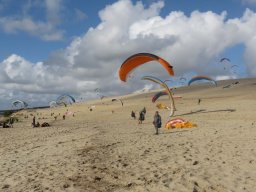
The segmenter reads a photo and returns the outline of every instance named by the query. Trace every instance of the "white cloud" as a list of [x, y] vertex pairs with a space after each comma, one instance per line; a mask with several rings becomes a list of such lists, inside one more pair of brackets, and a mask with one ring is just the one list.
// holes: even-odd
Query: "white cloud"
[[250, 39], [246, 44], [245, 56], [245, 60], [247, 64], [248, 69], [250, 74], [255, 76], [256, 74], [256, 53], [255, 55], [256, 51], [256, 35]]
[[149, 86], [147, 82], [139, 80], [144, 75], [153, 75], [163, 79], [169, 78], [165, 70], [157, 63], [151, 63], [134, 70], [134, 77], [126, 83], [121, 84], [118, 78], [118, 70], [121, 64], [126, 58], [135, 53], [142, 52], [148, 52], [156, 54], [163, 57], [173, 65], [177, 76], [190, 72], [211, 76], [215, 78], [220, 79], [227, 77], [232, 77], [232, 74], [226, 73], [220, 65], [216, 64], [220, 56], [226, 49], [238, 44], [245, 44], [245, 63], [248, 68], [249, 75], [256, 75], [256, 70], [255, 66], [256, 58], [256, 31], [256, 14], [252, 11], [247, 9], [241, 18], [227, 19], [226, 12], [218, 14], [211, 11], [205, 12], [193, 11], [190, 16], [186, 16], [182, 11], [172, 12], [164, 18], [160, 16], [160, 10], [164, 6], [163, 2], [156, 2], [146, 9], [140, 1], [134, 4], [129, 0], [121, 0], [100, 11], [99, 14], [101, 21], [96, 27], [89, 30], [83, 35], [74, 39], [72, 43], [66, 48], [52, 53], [48, 59], [44, 62], [32, 63], [16, 55], [11, 56], [1, 63], [0, 74], [0, 88], [6, 90], [17, 91], [28, 94], [32, 97], [39, 99], [38, 94], [44, 94], [49, 96], [43, 98], [48, 98], [64, 92], [76, 95], [77, 96], [90, 98], [97, 95], [93, 92], [94, 88], [101, 88], [103, 95], [110, 95], [128, 93], [141, 89], [145, 86]]
[[19, 31], [22, 31], [27, 32], [35, 36], [38, 36], [44, 40], [50, 41], [54, 40], [58, 40], [62, 39], [64, 32], [63, 30], [56, 30], [54, 26], [49, 23], [41, 22], [40, 21], [38, 22], [33, 21], [31, 18], [21, 18], [23, 19], [17, 18], [4, 17], [0, 18], [0, 27], [1, 25], [5, 32], [10, 33], [15, 33]]
[[143, 93], [148, 92], [155, 86], [152, 84], [146, 84], [143, 88], [138, 90], [134, 91], [134, 93]]
[[62, 7], [62, 0], [45, 0], [46, 8], [46, 15], [49, 23], [54, 24], [55, 24], [55, 25], [60, 23], [60, 15]]
[[232, 76], [224, 75], [222, 76], [216, 76], [215, 80], [217, 81], [224, 80], [232, 79]]
[[16, 33], [20, 31], [39, 37], [44, 40], [49, 41], [61, 40], [63, 38], [64, 34], [64, 30], [58, 29], [58, 25], [60, 24], [60, 12], [62, 5], [62, 1], [60, 0], [45, 0], [46, 17], [47, 21], [33, 19], [31, 15], [29, 15], [29, 11], [32, 9], [38, 9], [42, 5], [37, 2], [28, 1], [22, 6], [23, 13], [22, 15], [10, 16], [0, 16], [0, 28], [1, 28], [7, 33]]

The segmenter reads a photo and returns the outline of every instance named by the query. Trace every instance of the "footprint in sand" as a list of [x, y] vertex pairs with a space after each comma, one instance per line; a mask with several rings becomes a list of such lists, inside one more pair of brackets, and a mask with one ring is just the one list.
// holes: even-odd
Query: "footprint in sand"
[[171, 181], [172, 183], [172, 178], [166, 178], [162, 180], [162, 182], [164, 185], [164, 186], [169, 188]]
[[193, 165], [197, 165], [199, 162], [198, 161], [194, 161], [193, 164]]
[[8, 184], [4, 184], [2, 188], [2, 189], [6, 189], [10, 188], [10, 185]]

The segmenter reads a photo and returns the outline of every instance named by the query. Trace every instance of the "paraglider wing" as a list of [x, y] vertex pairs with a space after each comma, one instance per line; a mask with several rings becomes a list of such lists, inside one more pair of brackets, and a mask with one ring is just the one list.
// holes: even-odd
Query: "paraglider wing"
[[224, 62], [225, 61], [230, 62], [230, 59], [226, 58], [222, 58], [221, 60], [220, 58], [220, 62]]
[[74, 103], [76, 102], [74, 98], [75, 97], [73, 97], [69, 95], [69, 96]]
[[67, 106], [68, 105], [64, 102], [62, 102], [58, 105], [64, 105], [66, 108]]
[[67, 105], [68, 104], [75, 103], [75, 99], [71, 96], [67, 94], [64, 94], [60, 96], [56, 99], [56, 102], [58, 105], [62, 103], [65, 103]]
[[24, 100], [23, 102], [25, 109], [28, 105]]
[[146, 76], [142, 77], [142, 80], [148, 80], [156, 83], [162, 86], [168, 94], [169, 96], [170, 101], [171, 99], [171, 105], [170, 109], [168, 106], [168, 108], [171, 112], [169, 116], [170, 116], [170, 117], [174, 115], [175, 106], [171, 91], [170, 90], [166, 84], [164, 82], [157, 78], [152, 76]]
[[12, 106], [16, 107], [20, 104], [22, 108], [25, 108], [29, 105], [24, 101], [20, 100], [16, 100], [12, 102]]
[[173, 118], [175, 119], [170, 119], [170, 120], [166, 122], [165, 127], [166, 128], [170, 129], [168, 128], [174, 128], [176, 124], [180, 123], [184, 123], [187, 121], [181, 118]]
[[56, 101], [51, 101], [50, 103], [49, 101], [49, 105], [52, 109], [52, 107], [57, 107], [57, 105]]
[[123, 103], [121, 99], [112, 99], [112, 103], [114, 101], [120, 101], [123, 107]]
[[188, 83], [188, 85], [191, 85], [193, 82], [201, 80], [206, 80], [211, 82], [215, 84], [215, 86], [217, 86], [217, 82], [211, 78], [206, 76], [196, 76], [192, 78]]
[[152, 97], [152, 102], [154, 103], [158, 98], [164, 95], [168, 95], [169, 94], [165, 91], [161, 91], [157, 93]]
[[187, 79], [184, 77], [182, 77], [178, 80], [182, 81], [186, 81]]
[[231, 72], [235, 74], [237, 74], [238, 68], [238, 66], [236, 65], [232, 65], [231, 68]]
[[179, 80], [179, 82], [182, 86], [183, 85], [186, 83], [187, 79], [185, 77], [181, 77]]
[[129, 58], [124, 61], [119, 70], [119, 79], [125, 82], [129, 73], [134, 69], [139, 66], [150, 61], [156, 61], [160, 63], [167, 71], [169, 75], [173, 76], [174, 75], [173, 68], [169, 63], [160, 57], [150, 53], [139, 53], [129, 57]]
[[220, 58], [220, 63], [223, 64], [224, 68], [225, 71], [226, 69], [226, 67], [224, 66], [231, 64], [231, 63], [230, 59], [226, 58], [222, 58], [221, 60]]

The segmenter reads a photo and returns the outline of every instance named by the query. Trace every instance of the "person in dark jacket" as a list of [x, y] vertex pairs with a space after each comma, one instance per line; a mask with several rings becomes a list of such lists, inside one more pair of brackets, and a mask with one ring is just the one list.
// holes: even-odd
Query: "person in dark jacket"
[[136, 119], [136, 116], [134, 111], [131, 112], [131, 117], [134, 119]]
[[35, 117], [34, 115], [32, 122], [32, 127], [35, 127], [36, 123], [35, 120], [36, 122]]
[[156, 132], [155, 134], [158, 135], [158, 129], [161, 128], [162, 124], [161, 120], [161, 116], [160, 116], [158, 111], [156, 111], [154, 117], [154, 121], [153, 122]]
[[146, 120], [145, 119], [145, 115], [143, 111], [142, 110], [139, 114], [139, 124], [142, 124], [142, 121]]
[[145, 116], [146, 113], [146, 108], [144, 107], [142, 111], [143, 111]]

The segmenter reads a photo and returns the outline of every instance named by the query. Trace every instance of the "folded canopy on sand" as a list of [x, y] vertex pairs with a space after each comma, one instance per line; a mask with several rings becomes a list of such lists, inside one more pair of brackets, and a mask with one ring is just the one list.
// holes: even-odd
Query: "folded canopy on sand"
[[159, 109], [166, 109], [170, 110], [170, 108], [162, 103], [159, 103], [155, 106]]
[[184, 120], [186, 119], [178, 118], [174, 118], [176, 119], [172, 119], [166, 122], [165, 127], [165, 128], [169, 129], [178, 128], [192, 128], [197, 127], [197, 125], [189, 121]]

